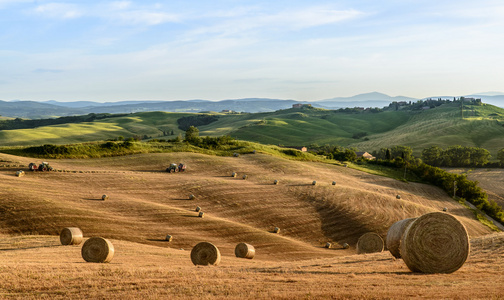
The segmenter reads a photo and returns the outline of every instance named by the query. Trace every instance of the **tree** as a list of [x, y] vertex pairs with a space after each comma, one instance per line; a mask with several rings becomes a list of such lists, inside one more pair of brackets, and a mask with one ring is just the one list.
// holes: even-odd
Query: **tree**
[[425, 163], [433, 166], [437, 166], [441, 165], [442, 161], [442, 151], [443, 151], [440, 147], [436, 146], [432, 146], [428, 148], [425, 148], [422, 152], [422, 158]]
[[387, 160], [391, 160], [391, 153], [390, 149], [386, 149], [386, 155], [385, 156]]
[[198, 128], [194, 126], [191, 126], [186, 130], [185, 135], [185, 141], [192, 144], [196, 144], [200, 142], [199, 131], [199, 129]]
[[503, 148], [499, 150], [497, 154], [497, 159], [499, 159], [500, 163], [503, 164], [504, 164], [504, 148]]
[[409, 161], [411, 159], [413, 151], [411, 147], [405, 146], [394, 146], [390, 149], [391, 155], [391, 159], [400, 158], [401, 158], [405, 161]]

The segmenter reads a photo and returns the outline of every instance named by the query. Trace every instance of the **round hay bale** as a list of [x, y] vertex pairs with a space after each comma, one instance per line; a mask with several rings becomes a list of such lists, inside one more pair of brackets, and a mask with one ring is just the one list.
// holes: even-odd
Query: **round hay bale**
[[242, 179], [243, 178], [245, 181], [248, 177], [248, 175], [243, 175]]
[[239, 157], [239, 153], [233, 153], [234, 158], [235, 157]]
[[204, 212], [200, 211], [198, 215], [198, 217], [203, 218], [204, 216]]
[[274, 185], [278, 185], [279, 181], [278, 180], [274, 180], [273, 184], [274, 182]]
[[441, 212], [432, 212], [424, 215], [418, 218], [409, 225], [406, 229], [401, 240], [400, 251], [403, 260], [411, 271], [415, 272], [430, 273], [451, 273], [459, 269], [465, 262], [469, 255], [470, 249], [469, 237], [466, 229], [462, 223], [453, 216], [449, 214]]
[[333, 180], [332, 185], [336, 185], [336, 181], [334, 181]]
[[327, 242], [325, 246], [325, 248], [331, 248], [332, 244], [329, 242]]
[[201, 211], [201, 207], [197, 206], [195, 210], [196, 212], [200, 212]]
[[219, 250], [216, 246], [211, 243], [207, 242], [200, 242], [192, 249], [191, 254], [191, 260], [194, 265], [218, 265], [221, 259], [221, 255]]
[[313, 181], [312, 184], [312, 185], [316, 185], [317, 183], [317, 181]]
[[231, 175], [231, 177], [235, 178], [236, 176], [237, 178], [237, 173], [235, 172], [234, 171]]
[[401, 196], [400, 195], [396, 195], [396, 199], [401, 199]]
[[275, 233], [279, 233], [280, 232], [280, 228], [279, 227], [275, 227], [273, 231]]
[[62, 230], [60, 234], [60, 241], [62, 245], [78, 245], [82, 242], [83, 238], [83, 233], [80, 228], [74, 227], [67, 227]]
[[171, 235], [166, 235], [166, 236], [165, 240], [169, 242], [171, 242], [173, 238]]
[[404, 219], [397, 222], [392, 225], [389, 229], [387, 233], [386, 240], [386, 246], [392, 255], [397, 258], [401, 258], [400, 249], [400, 244], [402, 236], [408, 225], [417, 218], [407, 218], [409, 219]]
[[349, 247], [350, 247], [348, 243], [345, 243], [342, 245], [343, 249], [349, 249]]
[[252, 153], [255, 154], [256, 154], [256, 150], [253, 150]]
[[86, 241], [82, 247], [81, 252], [83, 259], [88, 262], [103, 263], [107, 263], [111, 261], [114, 255], [114, 247], [112, 243], [106, 239], [99, 237], [92, 237]]
[[189, 200], [194, 200], [196, 198], [195, 195], [191, 194], [190, 193]]
[[25, 172], [23, 170], [20, 170], [16, 171], [15, 175], [18, 177], [21, 177], [25, 175]]
[[236, 257], [243, 258], [251, 259], [254, 258], [255, 254], [255, 249], [252, 245], [245, 243], [239, 243], [235, 248], [235, 253]]
[[358, 240], [356, 247], [357, 253], [360, 254], [369, 253], [382, 252], [384, 248], [384, 242], [382, 238], [377, 234], [373, 232], [368, 232], [361, 236]]
[[103, 201], [108, 200], [109, 196], [108, 198], [108, 195], [105, 194], [101, 196], [103, 197], [101, 198]]
[[443, 208], [443, 212], [447, 212], [448, 209], [445, 207]]

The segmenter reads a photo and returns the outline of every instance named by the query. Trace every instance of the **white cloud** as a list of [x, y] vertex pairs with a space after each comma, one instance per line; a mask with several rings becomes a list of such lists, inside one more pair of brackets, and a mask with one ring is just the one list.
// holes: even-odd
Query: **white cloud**
[[[338, 10], [327, 7], [316, 6], [314, 7], [307, 7], [281, 11], [268, 13], [263, 13], [258, 9], [251, 8], [237, 9], [233, 10], [235, 14], [224, 15], [222, 20], [218, 20], [215, 24], [202, 26], [191, 33], [197, 35], [215, 34], [224, 35], [230, 35], [239, 34], [261, 30], [295, 31], [318, 26], [334, 24], [361, 17], [366, 15], [366, 13], [354, 9], [342, 10]], [[204, 14], [203, 18], [208, 17]]]
[[132, 4], [131, 1], [115, 1], [110, 4], [110, 7], [113, 9], [119, 10], [123, 10], [128, 8], [131, 7]]
[[176, 15], [163, 12], [159, 12], [143, 10], [130, 10], [128, 11], [118, 12], [109, 16], [115, 21], [119, 21], [122, 23], [137, 25], [158, 25], [160, 24], [179, 21], [179, 17]]
[[34, 11], [38, 14], [48, 18], [69, 19], [73, 19], [81, 17], [85, 13], [76, 6], [71, 4], [61, 3], [50, 3], [37, 6]]

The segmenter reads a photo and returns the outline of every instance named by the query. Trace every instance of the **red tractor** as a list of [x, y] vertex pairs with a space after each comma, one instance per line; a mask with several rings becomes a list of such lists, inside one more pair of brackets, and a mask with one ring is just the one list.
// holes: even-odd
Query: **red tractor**
[[39, 165], [38, 165], [35, 163], [30, 163], [29, 166], [28, 165], [30, 171], [53, 171], [53, 168], [47, 162], [43, 162]]

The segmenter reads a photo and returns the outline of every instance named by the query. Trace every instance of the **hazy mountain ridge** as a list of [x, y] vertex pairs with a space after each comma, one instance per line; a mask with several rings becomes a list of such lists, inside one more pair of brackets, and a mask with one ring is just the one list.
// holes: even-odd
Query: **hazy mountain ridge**
[[[114, 102], [77, 101], [67, 102], [61, 102], [52, 100], [40, 102], [36, 101], [0, 101], [0, 115], [5, 117], [36, 118], [43, 118], [94, 113], [129, 113], [155, 111], [180, 112], [189, 112], [214, 111], [219, 112], [224, 110], [255, 113], [260, 112], [270, 112], [290, 108], [294, 104], [311, 104], [316, 107], [329, 109], [351, 107], [384, 107], [395, 101], [410, 101], [414, 102], [420, 99], [403, 96], [391, 96], [376, 92], [371, 92], [348, 97], [341, 97], [312, 101], [298, 101], [290, 99], [249, 98], [214, 101], [200, 99], [167, 101], [145, 100], [133, 100]], [[467, 97], [481, 98], [483, 102], [504, 108], [504, 94], [497, 92], [478, 93], [464, 96]], [[434, 96], [426, 98], [452, 98], [455, 96]]]

